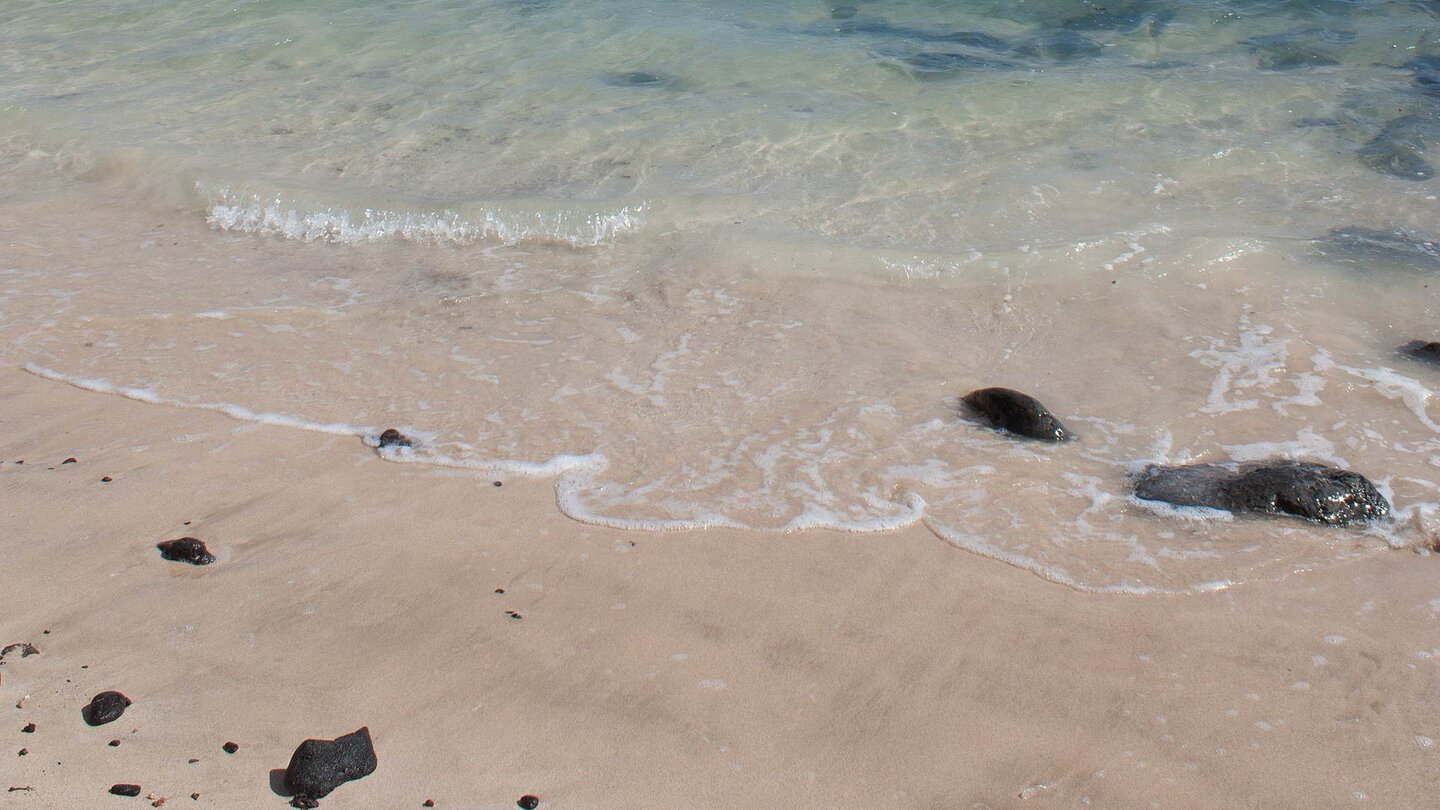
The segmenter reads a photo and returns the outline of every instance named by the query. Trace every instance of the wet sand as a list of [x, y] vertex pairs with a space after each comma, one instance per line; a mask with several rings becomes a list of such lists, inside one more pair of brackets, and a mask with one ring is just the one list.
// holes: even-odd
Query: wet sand
[[[1214, 594], [1140, 597], [1084, 594], [946, 544], [918, 526], [889, 533], [626, 532], [582, 525], [560, 515], [550, 481], [494, 481], [472, 473], [384, 462], [357, 439], [296, 431], [94, 394], [8, 368], [0, 373], [0, 483], [7, 529], [0, 550], [0, 643], [32, 641], [42, 653], [0, 665], [6, 788], [6, 807], [109, 806], [111, 784], [134, 783], [171, 806], [284, 807], [268, 781], [301, 740], [371, 727], [380, 763], [373, 776], [338, 788], [321, 806], [505, 808], [534, 793], [546, 808], [922, 807], [1428, 807], [1440, 734], [1440, 556], [1402, 549]], [[202, 537], [220, 561], [200, 569], [161, 560], [154, 544], [185, 535]], [[115, 688], [135, 701], [119, 722], [87, 728], [79, 711], [93, 694]]]

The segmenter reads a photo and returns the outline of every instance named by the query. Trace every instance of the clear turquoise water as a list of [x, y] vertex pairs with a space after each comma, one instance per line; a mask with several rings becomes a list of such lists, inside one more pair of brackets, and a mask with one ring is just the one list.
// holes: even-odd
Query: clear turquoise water
[[[1347, 178], [1373, 179], [1353, 154], [1397, 115], [1431, 112], [1403, 65], [1435, 48], [1434, 4], [1395, 2], [761, 2], [504, 1], [159, 3], [142, 0], [11, 1], [0, 10], [0, 131], [82, 161], [110, 151], [138, 150], [157, 172], [181, 173], [235, 225], [333, 238], [360, 238], [318, 213], [343, 210], [358, 223], [366, 209], [396, 213], [372, 228], [422, 238], [515, 240], [547, 235], [581, 243], [608, 240], [647, 221], [700, 230], [739, 220], [748, 236], [948, 253], [1094, 235], [1139, 222], [1239, 207], [1238, 221], [1280, 229], [1294, 223], [1275, 209], [1307, 204]], [[1036, 227], [1024, 198], [1038, 188], [1053, 190], [1049, 215]], [[1065, 209], [1093, 207], [1097, 183], [1108, 215]], [[252, 203], [282, 203], [268, 220]], [[1157, 185], [1185, 193], [1154, 200]]]

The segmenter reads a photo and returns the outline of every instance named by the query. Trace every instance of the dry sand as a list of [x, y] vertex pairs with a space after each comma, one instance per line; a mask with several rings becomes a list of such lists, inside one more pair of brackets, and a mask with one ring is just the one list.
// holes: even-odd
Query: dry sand
[[[171, 807], [283, 808], [269, 781], [301, 740], [371, 727], [380, 763], [373, 776], [341, 787], [321, 804], [327, 808], [507, 808], [531, 792], [548, 808], [669, 808], [1434, 807], [1440, 734], [1440, 556], [1398, 550], [1282, 580], [1189, 597], [1088, 596], [947, 545], [920, 528], [885, 534], [694, 532], [655, 534], [591, 528], [560, 516], [549, 481], [506, 481], [383, 461], [359, 441], [237, 422], [213, 413], [170, 409], [77, 390], [14, 370], [0, 371], [0, 498], [0, 643], [32, 641], [42, 653], [0, 665], [1, 790], [0, 805], [22, 809], [144, 806], [106, 793], [114, 782], [133, 782]], [[154, 543], [188, 534], [202, 537], [222, 559], [203, 570], [161, 560]], [[87, 728], [79, 710], [95, 692], [123, 690], [135, 703], [115, 724]]]

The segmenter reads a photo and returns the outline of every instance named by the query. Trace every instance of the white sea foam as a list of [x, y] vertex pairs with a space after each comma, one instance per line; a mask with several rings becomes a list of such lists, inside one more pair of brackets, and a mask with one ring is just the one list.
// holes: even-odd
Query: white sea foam
[[224, 187], [212, 190], [199, 183], [196, 188], [207, 200], [207, 222], [217, 230], [250, 233], [305, 241], [355, 245], [388, 240], [463, 245], [489, 241], [511, 246], [525, 242], [554, 242], [576, 247], [592, 247], [611, 244], [620, 236], [639, 230], [644, 224], [647, 205], [640, 204], [601, 211], [550, 210], [518, 211], [483, 209], [463, 215], [452, 211], [413, 213], [370, 208], [356, 214], [341, 208], [306, 209], [280, 198], [262, 199], [259, 195], [235, 193]]

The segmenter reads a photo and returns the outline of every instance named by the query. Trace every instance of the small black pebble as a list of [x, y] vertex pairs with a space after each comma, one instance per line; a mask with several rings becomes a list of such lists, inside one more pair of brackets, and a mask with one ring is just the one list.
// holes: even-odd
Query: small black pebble
[[141, 790], [140, 786], [131, 784], [116, 784], [109, 789], [109, 793], [119, 796], [131, 797], [135, 797], [140, 795]]
[[23, 757], [29, 754], [28, 749], [23, 748], [18, 751], [18, 756]]
[[234, 742], [226, 742], [222, 747], [227, 754], [235, 754], [239, 749], [239, 745]]
[[191, 758], [189, 759], [188, 760], [188, 764], [195, 764], [201, 761], [197, 758]]
[[111, 747], [117, 747], [121, 744], [121, 740], [117, 739], [113, 739], [107, 744]]
[[493, 481], [493, 486], [498, 488], [503, 486], [503, 483], [500, 481], [495, 481], [494, 483]]
[[534, 810], [539, 806], [540, 802], [539, 798], [533, 795], [527, 795], [521, 797], [517, 802], [517, 806], [525, 810]]
[[24, 464], [24, 460], [18, 460], [14, 462], [14, 463], [18, 465], [22, 465]]
[[112, 482], [113, 479], [109, 476], [105, 476], [100, 479], [102, 483], [107, 483]]
[[82, 714], [87, 724], [94, 726], [103, 725], [118, 719], [132, 702], [129, 698], [117, 691], [107, 691], [95, 695], [89, 704], [82, 709]]
[[434, 801], [428, 799], [422, 803], [422, 807], [434, 807], [435, 805]]
[[505, 592], [506, 591], [502, 588], [498, 588], [493, 592], [496, 594], [502, 594], [502, 596]]
[[200, 793], [196, 792], [197, 793], [193, 793], [189, 796], [193, 800], [199, 801], [198, 800], [200, 796]]
[[29, 723], [21, 729], [22, 733], [35, 733], [37, 726], [33, 723]]
[[67, 464], [72, 464], [77, 463], [77, 459], [74, 457], [69, 457], [62, 461], [62, 465]]
[[47, 629], [43, 630], [42, 629], [42, 634], [45, 635], [49, 635], [51, 631]]

